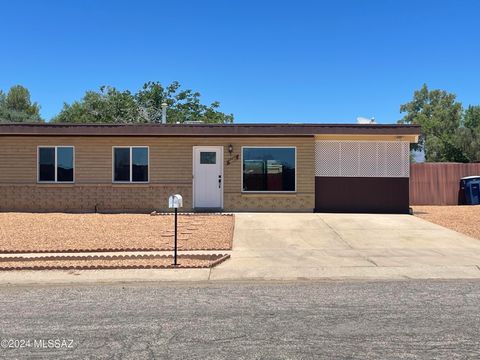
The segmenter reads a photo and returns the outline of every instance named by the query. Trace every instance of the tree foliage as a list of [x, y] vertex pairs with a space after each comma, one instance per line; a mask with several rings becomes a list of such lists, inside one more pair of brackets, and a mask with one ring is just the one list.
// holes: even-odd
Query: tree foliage
[[71, 104], [64, 104], [63, 109], [52, 121], [56, 122], [79, 123], [158, 123], [161, 119], [161, 103], [167, 103], [167, 123], [183, 123], [189, 121], [200, 121], [206, 123], [233, 123], [233, 115], [224, 113], [219, 111], [220, 102], [214, 102], [209, 105], [202, 104], [200, 100], [200, 94], [189, 89], [183, 90], [177, 81], [164, 88], [159, 82], [148, 82], [137, 92], [133, 94], [129, 91], [120, 91], [113, 87], [107, 86], [102, 86], [99, 91], [87, 91], [82, 99]]
[[31, 103], [30, 93], [28, 89], [20, 85], [16, 85], [11, 87], [9, 91], [6, 94], [0, 90], [0, 122], [41, 122], [42, 120], [40, 114], [40, 106], [35, 102]]
[[443, 90], [429, 90], [425, 83], [420, 90], [415, 91], [412, 101], [400, 106], [400, 113], [407, 113], [399, 122], [403, 124], [416, 124], [421, 125], [422, 131], [419, 141], [414, 148], [416, 150], [424, 150], [426, 161], [464, 161], [453, 142], [453, 136], [461, 124], [462, 116], [462, 104], [456, 101], [456, 96]]
[[81, 101], [74, 101], [71, 105], [65, 104], [60, 112], [52, 121], [57, 122], [80, 123], [120, 123], [133, 122], [136, 117], [135, 107], [136, 105], [131, 93], [127, 91], [122, 92], [110, 87], [103, 86], [98, 92], [92, 91], [87, 91]]
[[465, 112], [461, 103], [456, 100], [456, 95], [443, 90], [431, 90], [424, 84], [420, 90], [415, 91], [412, 101], [400, 106], [400, 113], [406, 113], [399, 123], [406, 124], [420, 124], [422, 128], [418, 144], [413, 145], [413, 150], [424, 151], [426, 161], [440, 162], [439, 161], [465, 162], [480, 161], [479, 153], [480, 107], [471, 105]]
[[469, 162], [480, 162], [480, 106], [474, 106], [470, 105], [465, 111], [464, 114], [462, 126], [455, 132], [455, 142], [461, 150]]

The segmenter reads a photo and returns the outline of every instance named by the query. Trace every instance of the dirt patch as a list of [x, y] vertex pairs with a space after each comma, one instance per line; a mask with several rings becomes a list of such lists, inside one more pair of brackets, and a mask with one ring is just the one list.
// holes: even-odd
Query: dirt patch
[[[61, 252], [78, 251], [171, 250], [173, 246], [174, 232], [174, 220], [173, 215], [160, 215], [154, 216], [142, 214], [71, 214], [55, 213], [43, 214], [21, 213], [0, 213], [0, 252]], [[180, 250], [229, 250], [232, 246], [234, 215], [178, 215], [178, 246]]]
[[413, 206], [414, 215], [429, 221], [475, 238], [480, 239], [480, 206]]
[[72, 269], [77, 270], [104, 269], [131, 269], [166, 268], [209, 268], [219, 264], [229, 258], [229, 255], [215, 254], [217, 255], [182, 255], [177, 258], [178, 266], [173, 266], [173, 256], [100, 256], [66, 257], [62, 256], [54, 257], [16, 258], [0, 258], [0, 270], [68, 270]]

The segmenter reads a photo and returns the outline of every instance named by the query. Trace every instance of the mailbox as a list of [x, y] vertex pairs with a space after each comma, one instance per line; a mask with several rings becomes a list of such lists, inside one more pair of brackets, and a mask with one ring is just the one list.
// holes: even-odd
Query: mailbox
[[175, 209], [183, 207], [183, 200], [181, 195], [177, 194], [173, 195], [172, 194], [169, 198], [169, 208], [175, 208]]
[[182, 207], [183, 205], [183, 200], [181, 195], [177, 194], [169, 196], [169, 208], [174, 208], [174, 264], [172, 265], [176, 266], [178, 265], [177, 258], [177, 209]]

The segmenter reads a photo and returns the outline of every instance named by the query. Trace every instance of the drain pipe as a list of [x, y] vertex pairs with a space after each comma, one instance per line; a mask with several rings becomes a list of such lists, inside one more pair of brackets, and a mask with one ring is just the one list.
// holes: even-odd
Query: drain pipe
[[165, 102], [164, 101], [161, 105], [162, 111], [161, 123], [164, 124], [168, 123], [167, 122], [167, 108], [168, 104]]

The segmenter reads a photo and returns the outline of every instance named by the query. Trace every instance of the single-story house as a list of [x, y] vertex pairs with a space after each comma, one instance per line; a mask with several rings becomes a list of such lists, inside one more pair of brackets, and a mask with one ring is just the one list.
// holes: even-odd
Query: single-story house
[[407, 213], [409, 205], [409, 180], [410, 144], [417, 142], [420, 131], [419, 126], [366, 124], [129, 124], [122, 125], [75, 124], [0, 124], [0, 211], [131, 212], [168, 211], [168, 196], [177, 193], [183, 195], [185, 211], [214, 211], [373, 212]]

